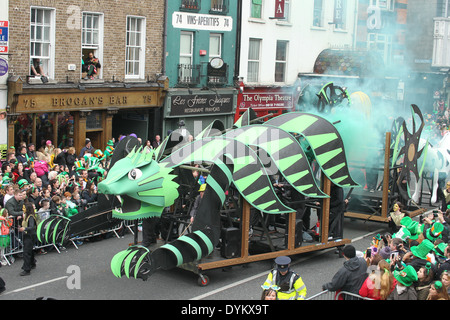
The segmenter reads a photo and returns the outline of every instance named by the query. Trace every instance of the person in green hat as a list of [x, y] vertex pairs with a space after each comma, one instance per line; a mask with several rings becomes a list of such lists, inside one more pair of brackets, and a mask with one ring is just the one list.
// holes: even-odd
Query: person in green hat
[[447, 290], [441, 281], [436, 281], [431, 285], [429, 294], [427, 298], [427, 300], [450, 300]]
[[428, 262], [425, 266], [420, 268], [417, 273], [418, 279], [418, 281], [414, 283], [414, 287], [416, 291], [418, 299], [419, 300], [425, 300], [428, 296], [431, 285], [434, 280], [434, 272], [432, 268], [431, 262]]
[[408, 265], [401, 270], [395, 270], [393, 273], [394, 277], [397, 281], [397, 284], [395, 288], [391, 293], [386, 300], [417, 300], [417, 295], [416, 291], [413, 286], [414, 282], [418, 280], [417, 272], [412, 266]]
[[444, 230], [444, 226], [442, 223], [438, 222], [434, 222], [431, 226], [425, 229], [423, 233], [426, 238], [427, 239], [434, 243], [437, 239], [441, 239], [442, 237], [442, 233]]
[[[434, 250], [434, 244], [430, 241], [428, 239], [424, 239], [420, 244], [415, 246], [411, 247], [410, 251], [404, 255], [403, 260], [406, 264], [411, 266], [417, 271], [422, 267], [426, 265], [428, 261], [427, 255]], [[432, 270], [435, 271], [437, 270]]]
[[[428, 239], [433, 242], [437, 239], [443, 238], [444, 242], [448, 242], [448, 236], [449, 232], [446, 221], [443, 214], [441, 210], [434, 210], [426, 214], [423, 214], [421, 218], [422, 222], [420, 226], [420, 231], [423, 235], [423, 237]], [[435, 230], [431, 233], [428, 229], [432, 227], [434, 223], [439, 223], [442, 225], [435, 225]]]
[[27, 190], [29, 185], [28, 181], [26, 179], [22, 179], [18, 181], [18, 185], [19, 189], [23, 190]]

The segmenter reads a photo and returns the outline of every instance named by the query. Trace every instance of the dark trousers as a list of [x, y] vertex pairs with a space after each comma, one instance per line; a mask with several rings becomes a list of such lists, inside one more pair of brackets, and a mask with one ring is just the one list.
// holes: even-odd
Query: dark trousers
[[28, 235], [24, 235], [23, 240], [23, 264], [22, 269], [25, 271], [29, 272], [36, 264], [36, 260], [35, 260], [33, 248], [35, 243], [33, 237]]
[[148, 246], [153, 243], [156, 243], [157, 237], [159, 233], [158, 222], [159, 222], [159, 218], [148, 218], [142, 220], [142, 245], [144, 246]]
[[344, 212], [331, 212], [330, 210], [329, 221], [329, 233], [330, 237], [331, 235], [335, 238], [343, 238], [343, 228]]

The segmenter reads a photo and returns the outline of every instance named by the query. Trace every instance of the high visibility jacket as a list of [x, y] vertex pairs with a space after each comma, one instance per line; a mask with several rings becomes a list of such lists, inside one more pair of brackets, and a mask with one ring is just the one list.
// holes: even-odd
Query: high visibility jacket
[[[287, 276], [286, 279], [289, 279], [289, 287], [287, 291], [278, 290], [277, 295], [278, 300], [304, 300], [306, 296], [307, 290], [305, 285], [301, 277], [296, 273], [289, 271], [290, 275]], [[282, 285], [279, 281], [279, 275], [277, 270], [273, 270], [269, 274], [263, 286], [275, 286], [282, 287]]]

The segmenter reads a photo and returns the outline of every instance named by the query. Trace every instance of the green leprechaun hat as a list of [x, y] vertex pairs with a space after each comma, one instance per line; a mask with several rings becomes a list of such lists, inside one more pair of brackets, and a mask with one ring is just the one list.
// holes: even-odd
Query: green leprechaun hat
[[430, 240], [426, 239], [424, 239], [419, 245], [411, 247], [411, 251], [414, 256], [424, 260], [428, 259], [427, 258], [427, 254], [434, 249], [434, 245], [433, 244]]
[[76, 160], [74, 164], [75, 168], [76, 171], [83, 170], [85, 169], [82, 161], [78, 160], [77, 162]]
[[18, 181], [18, 185], [19, 189], [23, 189], [25, 186], [29, 185], [28, 181], [26, 179], [22, 179]]
[[445, 249], [447, 248], [448, 244], [443, 242], [441, 242], [433, 249], [436, 254], [441, 257], [446, 258], [445, 255]]
[[411, 286], [414, 282], [418, 280], [417, 272], [415, 270], [411, 265], [407, 265], [403, 270], [396, 270], [392, 273], [397, 281], [403, 285], [408, 287]]
[[400, 224], [407, 229], [410, 233], [410, 235], [409, 239], [412, 240], [417, 240], [418, 238], [420, 233], [419, 228], [419, 224], [417, 221], [413, 221], [410, 216], [405, 216], [405, 217], [401, 219]]
[[444, 227], [442, 223], [438, 222], [434, 222], [431, 226], [431, 227], [426, 230], [425, 235], [427, 239], [434, 242], [436, 240], [442, 238], [442, 232], [444, 231]]

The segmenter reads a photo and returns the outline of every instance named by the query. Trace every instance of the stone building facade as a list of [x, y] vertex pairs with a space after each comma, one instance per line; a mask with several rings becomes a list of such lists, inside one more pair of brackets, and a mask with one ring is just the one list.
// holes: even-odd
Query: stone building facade
[[[9, 2], [9, 41], [8, 120], [8, 145], [16, 144], [21, 141], [38, 143], [36, 134], [42, 133], [42, 121], [53, 119], [47, 126], [51, 126], [40, 138], [49, 139], [62, 146], [67, 144], [66, 138], [72, 137], [76, 148], [81, 149], [87, 136], [96, 143], [95, 147], [104, 148], [113, 135], [133, 133], [135, 127], [143, 139], [150, 138], [149, 123], [156, 123], [160, 120], [155, 118], [155, 110], [163, 105], [165, 81], [161, 76], [164, 72], [164, 36], [165, 0], [118, 1], [114, 0], [69, 1], [65, 0], [28, 0]], [[101, 66], [92, 78], [88, 78], [82, 62], [90, 52], [99, 59]], [[38, 77], [31, 74], [32, 58], [39, 58], [43, 72], [49, 80], [45, 83]], [[25, 124], [32, 124], [27, 133], [18, 136], [18, 132], [24, 131]], [[113, 123], [118, 123], [117, 132], [113, 132]], [[71, 130], [62, 118], [69, 119]], [[147, 120], [135, 124], [135, 118]]]

